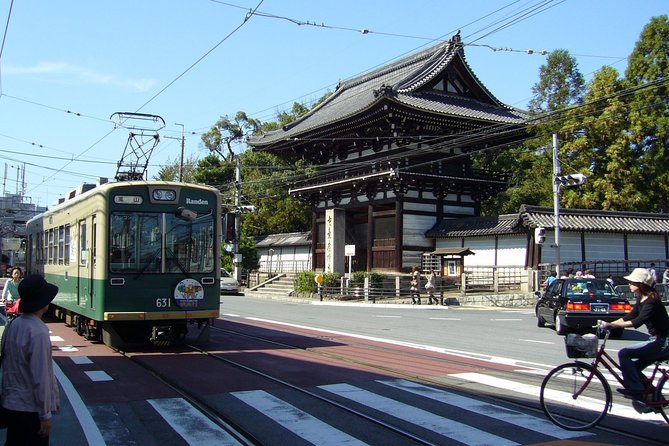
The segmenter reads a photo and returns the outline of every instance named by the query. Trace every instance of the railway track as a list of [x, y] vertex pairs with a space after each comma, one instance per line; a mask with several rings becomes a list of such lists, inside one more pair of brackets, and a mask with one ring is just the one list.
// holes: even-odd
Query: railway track
[[[270, 381], [274, 384], [311, 399], [329, 407], [328, 411], [332, 414], [333, 410], [361, 420], [391, 434], [396, 439], [401, 439], [401, 444], [435, 446], [440, 444], [425, 438], [401, 427], [360, 411], [351, 406], [344, 404], [333, 399], [293, 384], [265, 372], [232, 360], [193, 345], [185, 344], [184, 346], [212, 360], [241, 370]], [[118, 350], [118, 352], [152, 374], [178, 393], [182, 398], [193, 406], [242, 445], [257, 445], [270, 444], [256, 436], [238, 423], [234, 419], [210, 404], [205, 398], [190, 390], [188, 386], [158, 368], [152, 366], [145, 360], [143, 355]]]

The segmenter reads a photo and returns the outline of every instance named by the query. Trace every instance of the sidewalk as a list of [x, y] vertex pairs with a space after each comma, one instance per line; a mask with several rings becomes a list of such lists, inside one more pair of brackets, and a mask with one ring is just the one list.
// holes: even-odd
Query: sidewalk
[[509, 308], [534, 307], [536, 296], [526, 293], [504, 294], [497, 294], [484, 292], [480, 293], [473, 293], [463, 296], [457, 291], [443, 293], [443, 304], [429, 305], [427, 295], [421, 295], [421, 304], [413, 305], [410, 297], [389, 297], [377, 298], [375, 302], [371, 299], [367, 300], [361, 299], [352, 299], [340, 300], [325, 296], [322, 301], [318, 296], [311, 297], [304, 297], [288, 295], [284, 296], [270, 295], [263, 295], [262, 291], [247, 292], [243, 291], [239, 294], [251, 298], [273, 300], [296, 303], [317, 305], [348, 306], [372, 306], [382, 308], [396, 308], [435, 309], [447, 309], [451, 307], [486, 307]]

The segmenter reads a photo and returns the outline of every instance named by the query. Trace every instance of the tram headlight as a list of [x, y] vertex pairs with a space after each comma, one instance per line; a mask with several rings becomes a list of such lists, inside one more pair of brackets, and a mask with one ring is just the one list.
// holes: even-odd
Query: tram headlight
[[174, 201], [176, 198], [176, 191], [167, 189], [157, 189], [153, 191], [152, 195], [154, 200], [159, 201]]

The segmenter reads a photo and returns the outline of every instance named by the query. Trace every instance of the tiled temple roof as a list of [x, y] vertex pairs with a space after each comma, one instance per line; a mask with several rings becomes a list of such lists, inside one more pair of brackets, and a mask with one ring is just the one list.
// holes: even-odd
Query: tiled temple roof
[[[406, 57], [372, 71], [342, 82], [333, 94], [317, 107], [304, 116], [280, 129], [249, 139], [249, 144], [260, 149], [268, 145], [291, 139], [310, 132], [317, 132], [321, 129], [330, 131], [339, 123], [350, 125], [349, 120], [363, 119], [365, 113], [383, 100], [391, 101], [409, 108], [446, 117], [454, 117], [478, 120], [493, 124], [523, 124], [527, 115], [522, 111], [506, 105], [493, 96], [474, 74], [466, 61], [459, 34], [448, 41], [440, 43], [423, 51]], [[435, 90], [420, 90], [424, 85], [438, 76], [452, 63], [457, 63], [477, 87], [477, 99]]]
[[[438, 223], [426, 233], [426, 237], [439, 238], [496, 235], [526, 233], [530, 228], [543, 227], [548, 229], [556, 227], [553, 208], [523, 205], [518, 214], [512, 214], [489, 217], [477, 217], [453, 219], [445, 219]], [[560, 231], [576, 231], [622, 233], [642, 233], [669, 234], [669, 214], [644, 213], [577, 209], [560, 209]]]

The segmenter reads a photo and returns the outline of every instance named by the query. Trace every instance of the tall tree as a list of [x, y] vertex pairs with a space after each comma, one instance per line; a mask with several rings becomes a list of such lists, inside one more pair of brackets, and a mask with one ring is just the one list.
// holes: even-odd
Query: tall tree
[[644, 191], [649, 198], [648, 210], [669, 211], [669, 97], [668, 93], [669, 63], [669, 21], [666, 14], [652, 19], [642, 31], [629, 60], [626, 76], [629, 87], [636, 90], [630, 100], [629, 115], [629, 132], [633, 149], [639, 158], [639, 168], [646, 179]]
[[620, 93], [624, 90], [624, 83], [615, 69], [605, 66], [594, 75], [584, 99], [585, 104], [566, 112], [561, 134], [572, 135], [561, 148], [561, 154], [569, 168], [587, 175], [588, 179], [586, 184], [573, 188], [562, 189], [562, 204], [568, 207], [613, 210], [632, 210], [645, 207], [648, 199], [643, 192], [643, 179], [637, 164], [637, 159], [629, 141], [627, 105]]
[[246, 151], [241, 156], [243, 184], [242, 189], [245, 200], [255, 205], [256, 213], [242, 215], [243, 226], [246, 233], [253, 235], [260, 235], [277, 233], [303, 231], [309, 229], [311, 222], [310, 211], [309, 207], [288, 195], [289, 184], [294, 176], [303, 172], [305, 168], [300, 165], [290, 165], [284, 160], [270, 153]]
[[525, 142], [523, 146], [495, 152], [474, 158], [474, 165], [511, 173], [511, 187], [497, 196], [489, 199], [482, 203], [481, 212], [485, 215], [517, 212], [521, 204], [549, 206], [553, 203], [551, 135], [562, 127], [564, 123], [563, 110], [570, 106], [581, 102], [584, 89], [584, 81], [574, 57], [566, 50], [556, 50], [549, 55], [547, 61], [539, 70], [539, 79], [532, 89], [534, 96], [529, 104], [530, 123], [529, 128], [534, 137]]
[[[165, 165], [161, 166], [158, 174], [153, 177], [155, 180], [170, 181], [179, 181], [179, 173], [181, 169], [180, 160], [176, 160], [172, 161], [168, 159]], [[194, 175], [198, 160], [195, 156], [191, 155], [183, 162], [183, 175], [182, 182], [193, 182]]]
[[219, 153], [223, 158], [229, 161], [234, 158], [233, 144], [242, 142], [247, 136], [256, 132], [261, 126], [261, 121], [248, 117], [246, 113], [239, 110], [233, 118], [228, 117], [227, 115], [220, 118], [209, 131], [204, 133], [201, 138], [206, 148], [211, 151]]
[[220, 189], [224, 189], [229, 188], [235, 177], [234, 166], [232, 162], [220, 159], [216, 154], [210, 154], [199, 161], [193, 175], [193, 181], [198, 183], [205, 184], [216, 187]]
[[581, 102], [585, 86], [585, 82], [580, 72], [575, 58], [569, 54], [568, 50], [559, 49], [550, 53], [546, 64], [540, 67], [539, 80], [532, 89], [534, 95], [529, 104], [529, 111], [535, 115], [551, 112], [562, 109], [569, 105]]

